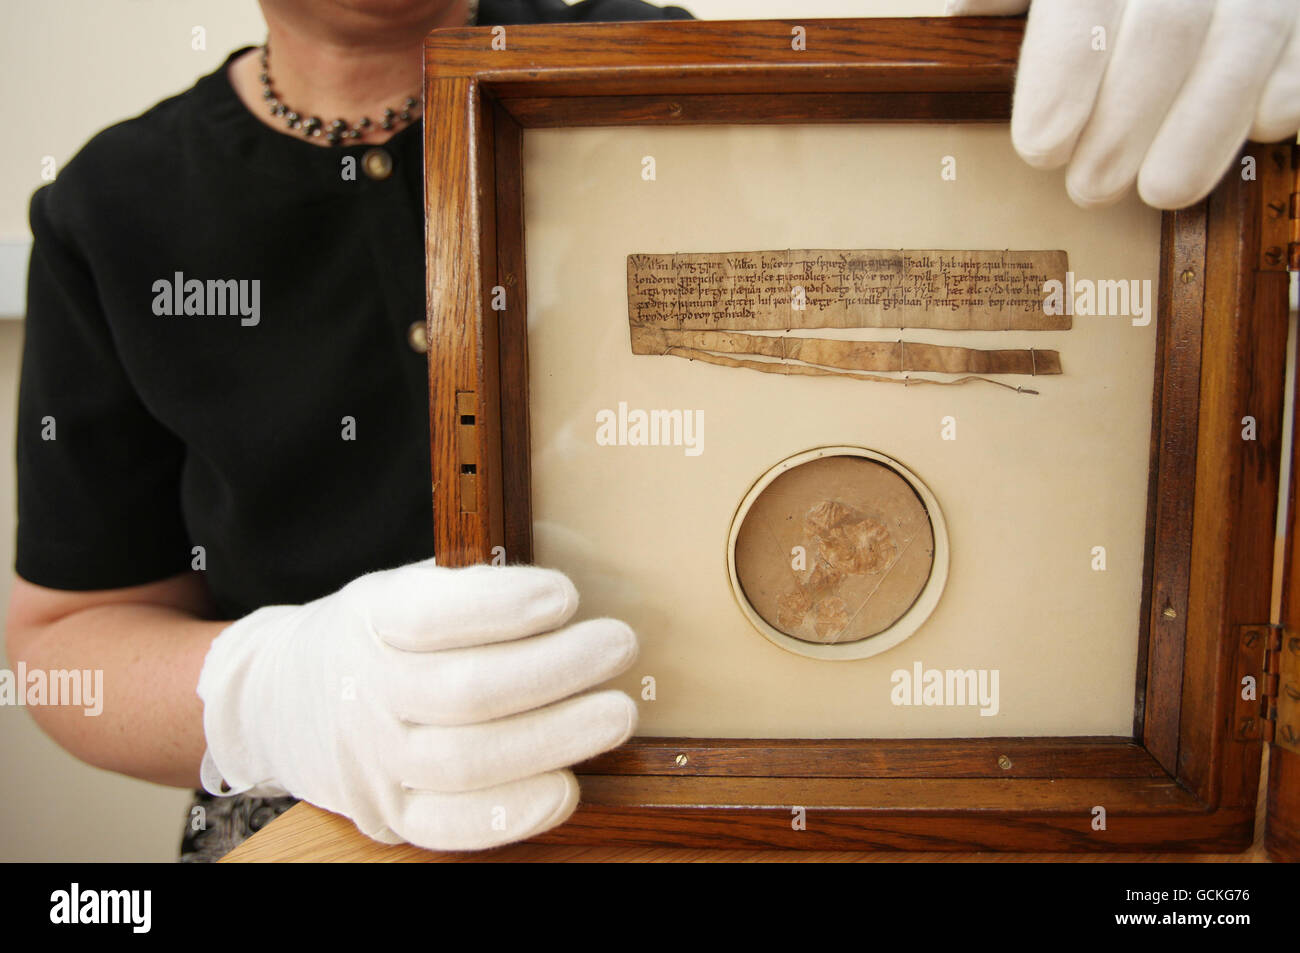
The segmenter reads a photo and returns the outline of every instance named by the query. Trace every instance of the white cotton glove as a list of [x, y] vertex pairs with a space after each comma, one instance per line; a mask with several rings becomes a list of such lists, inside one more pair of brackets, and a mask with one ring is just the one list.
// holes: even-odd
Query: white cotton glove
[[[1083, 208], [1108, 204], [1121, 197], [1136, 179], [1142, 200], [1160, 209], [1187, 207], [1205, 197], [1231, 166], [1246, 138], [1270, 142], [1293, 136], [1300, 127], [1300, 0], [1033, 0], [973, 0], [948, 0], [947, 13], [960, 15], [1029, 14], [1018, 70], [1012, 121], [1013, 143], [1024, 160], [1039, 168], [1054, 168], [1069, 163], [1066, 184], [1071, 198]], [[1105, 50], [1094, 49], [1094, 30], [1104, 29]]]
[[635, 634], [621, 622], [602, 618], [561, 628], [577, 610], [578, 596], [571, 582], [561, 572], [524, 566], [441, 569], [432, 560], [362, 576], [335, 593], [305, 605], [264, 607], [229, 626], [213, 641], [198, 682], [207, 741], [202, 783], [213, 793], [289, 794], [348, 817], [368, 836], [391, 844], [404, 840], [430, 849], [473, 850], [523, 839], [564, 822], [578, 803], [577, 779], [565, 768], [623, 743], [633, 733], [637, 709], [621, 691], [581, 692], [625, 670], [637, 655]]

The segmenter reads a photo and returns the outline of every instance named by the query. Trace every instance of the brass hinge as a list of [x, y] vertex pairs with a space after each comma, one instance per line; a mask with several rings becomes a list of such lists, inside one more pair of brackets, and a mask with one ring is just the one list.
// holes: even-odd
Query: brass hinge
[[1300, 271], [1300, 142], [1292, 144], [1291, 150], [1292, 182], [1292, 189], [1289, 202], [1290, 236], [1288, 247], [1288, 270]]
[[1272, 716], [1274, 727], [1273, 743], [1279, 745], [1296, 754], [1300, 754], [1300, 634], [1293, 630], [1285, 629], [1280, 633], [1280, 644], [1271, 658], [1273, 664], [1271, 678], [1276, 691]]
[[1237, 627], [1237, 656], [1235, 670], [1234, 738], [1243, 741], [1260, 740], [1273, 743], [1300, 754], [1300, 634], [1273, 624], [1256, 624]]
[[1259, 172], [1263, 194], [1263, 204], [1261, 226], [1260, 269], [1268, 271], [1300, 270], [1300, 143], [1279, 143], [1264, 147], [1260, 156], [1262, 167]]

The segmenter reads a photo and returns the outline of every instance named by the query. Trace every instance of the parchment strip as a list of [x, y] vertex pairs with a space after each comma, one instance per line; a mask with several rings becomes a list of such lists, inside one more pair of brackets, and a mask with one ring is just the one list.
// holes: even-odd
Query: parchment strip
[[760, 361], [717, 354], [702, 350], [675, 347], [668, 350], [670, 355], [726, 367], [750, 369], [772, 374], [804, 376], [842, 377], [868, 381], [909, 385], [935, 384], [940, 385], [958, 385], [978, 382], [989, 383], [1021, 394], [1038, 395], [1038, 391], [1031, 388], [1009, 384], [990, 378], [977, 375], [967, 375], [950, 380], [931, 378], [892, 377], [869, 373], [838, 370], [798, 363]]
[[850, 370], [886, 372], [920, 371], [945, 373], [1055, 375], [1063, 373], [1059, 354], [1056, 350], [1026, 349], [990, 350], [902, 341], [892, 342], [866, 342], [787, 336], [769, 336], [739, 332], [657, 329], [634, 326], [631, 330], [632, 352], [639, 355], [665, 355], [677, 350], [704, 351], [725, 354], [754, 355]]
[[1071, 316], [1044, 314], [1044, 283], [1049, 280], [1066, 281], [1067, 253], [1059, 250], [813, 250], [628, 255], [627, 287], [630, 324], [640, 327], [685, 330], [770, 330], [820, 328], [892, 327], [961, 330], [1065, 330], [1071, 328]]

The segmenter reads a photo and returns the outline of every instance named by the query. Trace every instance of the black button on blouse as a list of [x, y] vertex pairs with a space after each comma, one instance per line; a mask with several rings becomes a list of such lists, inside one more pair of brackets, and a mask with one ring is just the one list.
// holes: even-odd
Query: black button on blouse
[[393, 168], [393, 160], [391, 156], [385, 149], [376, 147], [368, 150], [362, 157], [362, 166], [366, 174], [372, 179], [379, 181], [385, 180], [391, 175]]

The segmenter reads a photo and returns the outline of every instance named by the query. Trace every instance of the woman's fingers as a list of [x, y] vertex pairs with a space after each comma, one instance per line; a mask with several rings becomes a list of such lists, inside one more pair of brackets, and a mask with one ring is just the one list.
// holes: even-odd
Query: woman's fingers
[[438, 567], [427, 561], [360, 577], [343, 590], [383, 643], [408, 652], [424, 652], [509, 641], [558, 628], [570, 619], [578, 607], [578, 593], [569, 579], [558, 571], [529, 566], [475, 566], [459, 569]]
[[637, 656], [637, 637], [625, 623], [612, 619], [596, 619], [578, 623], [550, 633], [502, 643], [431, 653], [391, 653], [385, 660], [388, 673], [382, 680], [387, 686], [389, 709], [402, 720], [423, 725], [452, 726], [486, 722], [542, 707], [587, 690], [625, 671]]
[[1064, 165], [1070, 158], [1081, 133], [1093, 113], [1096, 96], [1111, 55], [1111, 39], [1118, 28], [1124, 5], [1122, 0], [1076, 0], [1068, 3], [1055, 0], [1034, 3], [1030, 9], [1018, 67], [1011, 127], [1014, 147], [1025, 161], [1038, 168], [1054, 168]]
[[[400, 838], [427, 849], [453, 851], [486, 849], [535, 836], [564, 822], [573, 812], [579, 800], [578, 784], [573, 774], [566, 770], [545, 773], [466, 794], [448, 794], [410, 790], [404, 794], [400, 820], [394, 833]], [[393, 842], [385, 836], [375, 837]]]
[[489, 722], [452, 727], [410, 726], [403, 734], [399, 751], [393, 753], [392, 773], [409, 789], [456, 793], [483, 789], [521, 778], [569, 767], [622, 744], [633, 734], [637, 718], [636, 704], [623, 692], [608, 690], [581, 695], [535, 710]]
[[1066, 180], [1067, 190], [1075, 203], [1085, 207], [1108, 204], [1118, 199], [1134, 184], [1144, 160], [1205, 39], [1214, 11], [1214, 0], [1131, 0], [1125, 9], [1119, 30], [1110, 40], [1113, 47], [1091, 115], [1072, 156]]
[[1138, 176], [1138, 191], [1147, 204], [1164, 209], [1186, 207], [1207, 195], [1232, 164], [1251, 127], [1260, 98], [1286, 44], [1296, 18], [1297, 0], [1219, 0], [1198, 59], [1170, 108], [1144, 160]]
[[1272, 142], [1294, 136], [1300, 125], [1300, 4], [1297, 4], [1296, 16], [1292, 25], [1288, 42], [1260, 97], [1249, 138], [1261, 142]]

